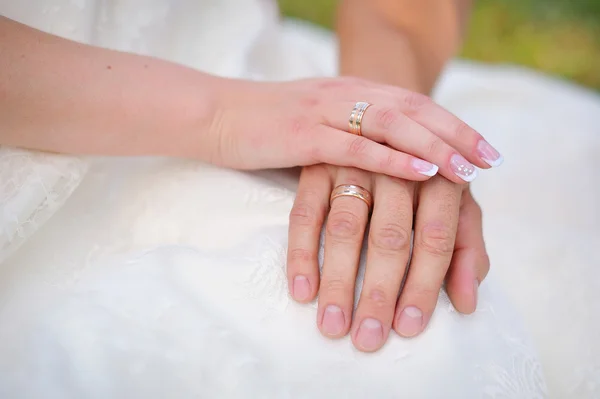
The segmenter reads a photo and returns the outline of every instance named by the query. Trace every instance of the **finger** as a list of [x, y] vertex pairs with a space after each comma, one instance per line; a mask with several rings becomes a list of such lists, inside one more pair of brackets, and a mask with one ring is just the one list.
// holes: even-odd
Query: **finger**
[[[392, 102], [384, 96], [380, 96], [375, 100], [380, 102], [370, 106], [364, 113], [361, 125], [361, 131], [363, 136], [380, 143], [385, 143], [395, 149], [404, 153], [410, 154], [427, 161], [439, 167], [439, 173], [453, 182], [460, 183], [473, 181], [477, 176], [477, 168], [461, 155], [458, 150], [454, 148], [440, 137], [407, 116]], [[346, 115], [354, 107], [353, 103], [340, 102], [332, 104], [330, 109], [326, 108], [326, 113], [333, 117], [327, 121], [337, 129], [349, 131], [349, 124]]]
[[326, 163], [334, 165], [352, 167], [372, 172], [384, 174], [413, 181], [423, 181], [428, 179], [437, 172], [437, 167], [430, 163], [422, 160], [411, 155], [400, 152], [377, 143], [367, 138], [354, 135], [324, 125], [320, 125], [313, 130], [314, 134], [300, 144], [306, 155], [304, 165], [320, 163]]
[[467, 314], [475, 312], [477, 304], [477, 294], [479, 286], [488, 273], [490, 265], [483, 237], [481, 209], [472, 196], [469, 189], [465, 189], [462, 196], [456, 239], [455, 250], [446, 280], [446, 288], [453, 305], [459, 312]]
[[376, 179], [374, 196], [376, 200], [369, 230], [367, 264], [362, 291], [352, 326], [352, 339], [355, 346], [360, 350], [368, 352], [378, 350], [387, 340], [392, 323], [401, 283], [405, 273], [410, 251], [413, 209], [412, 201], [414, 188], [414, 184], [385, 176], [380, 174]]
[[319, 284], [319, 276], [318, 253], [320, 241], [320, 234], [329, 205], [329, 195], [332, 190], [332, 180], [325, 165], [306, 166], [301, 173], [296, 198], [290, 214], [290, 221], [288, 239], [287, 270], [288, 284], [290, 288], [290, 293], [295, 300], [304, 303], [312, 300], [317, 295]]
[[409, 269], [408, 275], [397, 305], [394, 328], [401, 336], [410, 337], [418, 334], [423, 331], [433, 312], [446, 274], [452, 257], [457, 226], [460, 201], [460, 187], [440, 177], [422, 185], [416, 217], [413, 255]]
[[[365, 202], [360, 199], [349, 196], [342, 196], [333, 200], [326, 224], [324, 260], [320, 287], [318, 309], [318, 327], [324, 335], [334, 338], [344, 336], [349, 330], [351, 321], [354, 301], [355, 284], [365, 228], [368, 218], [369, 210]], [[335, 186], [343, 184], [354, 184], [371, 191], [371, 178], [366, 172], [353, 169], [341, 169], [336, 179]]]
[[457, 150], [470, 161], [481, 168], [498, 167], [503, 163], [503, 157], [482, 135], [463, 121], [425, 95], [394, 86], [378, 85], [382, 90], [393, 95], [396, 99], [395, 103], [400, 111], [437, 135]]

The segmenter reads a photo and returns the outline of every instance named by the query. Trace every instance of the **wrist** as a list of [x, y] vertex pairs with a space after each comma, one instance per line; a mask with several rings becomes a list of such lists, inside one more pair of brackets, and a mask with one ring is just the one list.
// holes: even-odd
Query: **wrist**
[[403, 35], [394, 33], [393, 35], [386, 35], [386, 40], [393, 42], [386, 46], [389, 50], [383, 50], [384, 46], [374, 49], [360, 43], [344, 45], [345, 49], [340, 52], [340, 68], [339, 73], [344, 76], [354, 76], [389, 85], [400, 87], [417, 92], [427, 94], [431, 91], [435, 81], [425, 73], [409, 39]]
[[360, 1], [345, 1], [340, 4], [337, 27], [340, 45], [340, 74], [355, 76], [391, 85], [399, 86], [410, 90], [427, 94], [431, 91], [444, 64], [445, 60], [432, 54], [439, 52], [416, 39], [418, 35], [412, 35], [410, 29], [401, 29], [387, 21], [368, 4]]
[[127, 92], [131, 96], [123, 99], [124, 106], [129, 107], [128, 114], [136, 116], [131, 130], [145, 132], [146, 150], [150, 155], [167, 156], [205, 160], [213, 144], [211, 130], [218, 101], [220, 78], [195, 70], [165, 61], [154, 59], [144, 59], [144, 73], [136, 79]]

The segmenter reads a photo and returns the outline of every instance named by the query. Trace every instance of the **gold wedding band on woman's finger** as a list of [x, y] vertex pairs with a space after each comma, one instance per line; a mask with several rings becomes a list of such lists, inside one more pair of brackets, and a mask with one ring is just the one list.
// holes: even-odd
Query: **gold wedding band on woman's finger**
[[373, 204], [373, 197], [371, 193], [366, 189], [360, 186], [356, 185], [347, 184], [343, 184], [334, 188], [331, 194], [330, 199], [330, 206], [336, 198], [344, 196], [348, 196], [357, 198], [363, 201], [367, 206], [369, 211], [371, 211]]
[[367, 109], [372, 104], [365, 102], [357, 102], [352, 110], [351, 115], [349, 121], [349, 132], [358, 136], [362, 136], [361, 127], [363, 116]]

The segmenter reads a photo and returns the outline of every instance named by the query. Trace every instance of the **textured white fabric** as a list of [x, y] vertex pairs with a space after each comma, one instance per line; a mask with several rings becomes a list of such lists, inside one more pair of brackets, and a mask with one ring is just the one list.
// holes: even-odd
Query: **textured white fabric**
[[12, 253], [60, 208], [81, 181], [87, 168], [87, 162], [79, 158], [58, 155], [39, 153], [4, 147], [0, 147], [0, 263]]
[[[474, 316], [460, 316], [442, 293], [430, 327], [421, 337], [407, 341], [392, 334], [384, 350], [368, 355], [355, 351], [348, 338], [334, 342], [322, 338], [315, 327], [316, 306], [295, 304], [288, 296], [285, 275], [287, 219], [298, 177], [286, 172], [239, 173], [186, 161], [158, 159], [94, 159], [85, 178], [60, 210], [0, 267], [0, 397], [13, 398], [214, 398], [363, 398], [595, 398], [600, 396], [600, 306], [600, 258], [592, 251], [600, 240], [598, 231], [600, 187], [593, 163], [600, 153], [600, 98], [589, 93], [521, 70], [458, 63], [450, 67], [438, 88], [437, 99], [483, 132], [506, 155], [506, 165], [482, 175], [472, 186], [485, 211], [485, 231], [494, 269], [481, 288], [479, 309]], [[328, 34], [297, 24], [277, 22], [274, 4], [265, 0], [204, 0], [24, 1], [0, 0], [0, 13], [54, 33], [108, 47], [161, 56], [221, 75], [272, 79], [335, 74], [335, 43]], [[2, 204], [2, 230], [11, 216], [44, 201], [20, 194], [11, 211]], [[24, 169], [0, 169], [0, 187]]]

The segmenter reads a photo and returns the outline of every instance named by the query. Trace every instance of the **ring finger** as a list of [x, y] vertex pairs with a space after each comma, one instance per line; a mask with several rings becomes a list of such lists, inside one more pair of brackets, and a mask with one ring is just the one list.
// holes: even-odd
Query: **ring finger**
[[[413, 168], [417, 169], [422, 166], [421, 173], [431, 177], [438, 172], [448, 179], [457, 183], [472, 182], [477, 176], [478, 172], [476, 167], [470, 162], [455, 148], [449, 144], [443, 139], [402, 112], [383, 95], [377, 103], [362, 111], [361, 128], [357, 132], [374, 141], [387, 144], [397, 150], [421, 158], [426, 163], [414, 162]], [[332, 105], [331, 110], [326, 110], [326, 114], [335, 116], [325, 122], [338, 130], [350, 130], [347, 117], [349, 110], [353, 110], [354, 104], [347, 102], [340, 102]], [[361, 112], [355, 112], [353, 120], [359, 119]], [[480, 166], [487, 165], [479, 161]], [[475, 138], [468, 140], [476, 142]]]
[[[370, 209], [366, 203], [359, 198], [347, 195], [338, 197], [333, 200], [326, 224], [324, 260], [319, 293], [317, 323], [320, 330], [327, 337], [336, 338], [344, 336], [348, 332], [351, 323], [354, 300], [355, 284], [361, 250]], [[342, 185], [354, 185], [359, 186], [371, 192], [371, 176], [366, 172], [356, 169], [344, 168], [339, 171], [336, 178], [335, 187]]]

